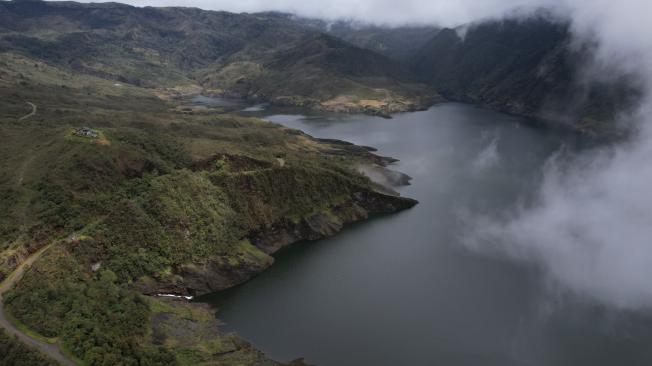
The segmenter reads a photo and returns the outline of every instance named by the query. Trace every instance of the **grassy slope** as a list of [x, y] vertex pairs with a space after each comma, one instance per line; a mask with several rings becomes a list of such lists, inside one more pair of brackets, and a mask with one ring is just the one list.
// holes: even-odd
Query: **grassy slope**
[[[42, 336], [60, 339], [68, 352], [90, 365], [138, 364], [145, 365], [194, 364], [275, 364], [236, 337], [221, 334], [215, 324], [205, 336], [192, 336], [190, 343], [178, 343], [179, 335], [166, 332], [159, 323], [186, 324], [188, 334], [205, 322], [200, 319], [175, 320], [171, 309], [161, 317], [160, 304], [141, 295], [142, 288], [204, 291], [229, 287], [248, 279], [271, 264], [272, 258], [249, 240], [279, 224], [323, 227], [323, 235], [330, 235], [341, 223], [366, 217], [367, 211], [356, 197], [370, 195], [381, 201], [368, 180], [350, 168], [355, 161], [374, 159], [365, 149], [342, 150], [342, 145], [320, 142], [301, 133], [266, 122], [216, 113], [193, 115], [174, 113], [175, 105], [157, 99], [150, 90], [79, 74], [13, 53], [0, 53], [3, 72], [0, 82], [0, 203], [5, 214], [0, 221], [0, 273], [5, 276], [28, 254], [49, 243], [56, 243], [6, 297], [8, 311], [25, 327]], [[91, 126], [99, 131], [103, 139], [93, 140], [75, 136], [72, 131], [77, 126]], [[198, 288], [193, 281], [197, 276], [211, 275], [216, 288]], [[25, 101], [38, 105], [37, 115], [19, 121], [32, 109]], [[323, 222], [322, 217], [333, 217], [334, 222]]]

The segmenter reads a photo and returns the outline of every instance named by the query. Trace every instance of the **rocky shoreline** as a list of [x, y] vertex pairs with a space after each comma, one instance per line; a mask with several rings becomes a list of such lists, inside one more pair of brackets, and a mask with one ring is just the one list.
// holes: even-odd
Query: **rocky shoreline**
[[[373, 188], [353, 193], [349, 198], [323, 211], [319, 211], [298, 220], [284, 219], [263, 230], [249, 233], [246, 240], [263, 253], [231, 265], [228, 260], [219, 257], [209, 258], [203, 263], [183, 266], [172, 276], [158, 281], [138, 283], [138, 290], [145, 295], [156, 296], [167, 303], [171, 309], [151, 317], [152, 329], [163, 339], [183, 339], [191, 333], [195, 337], [210, 339], [218, 338], [225, 349], [212, 357], [225, 361], [247, 359], [249, 363], [275, 366], [308, 366], [304, 359], [299, 358], [287, 363], [275, 361], [236, 334], [221, 334], [220, 322], [211, 306], [201, 302], [201, 296], [226, 290], [251, 280], [274, 264], [273, 254], [288, 246], [327, 238], [335, 235], [353, 223], [368, 219], [377, 215], [390, 214], [411, 208], [418, 204], [416, 200], [399, 196], [393, 188], [410, 184], [411, 177], [386, 168], [397, 159], [370, 154], [375, 149], [337, 140], [321, 140], [351, 153], [365, 155], [369, 161], [359, 166], [358, 171], [368, 176], [375, 183]], [[196, 319], [184, 319], [177, 314], [206, 314]]]
[[153, 281], [145, 281], [137, 284], [139, 291], [147, 295], [169, 294], [184, 297], [188, 296], [197, 297], [225, 290], [246, 282], [264, 271], [274, 263], [273, 255], [284, 247], [306, 241], [314, 241], [334, 236], [350, 224], [368, 219], [377, 215], [391, 214], [414, 207], [419, 202], [413, 199], [398, 196], [387, 182], [393, 181], [397, 185], [405, 185], [410, 183], [404, 178], [393, 180], [398, 173], [376, 164], [369, 164], [379, 174], [384, 174], [385, 180], [375, 182], [377, 186], [372, 190], [356, 192], [343, 202], [328, 208], [326, 211], [319, 211], [295, 221], [286, 218], [262, 230], [250, 233], [245, 239], [265, 254], [264, 258], [252, 255], [235, 265], [228, 263], [221, 257], [208, 258], [204, 263], [183, 265], [171, 276]]

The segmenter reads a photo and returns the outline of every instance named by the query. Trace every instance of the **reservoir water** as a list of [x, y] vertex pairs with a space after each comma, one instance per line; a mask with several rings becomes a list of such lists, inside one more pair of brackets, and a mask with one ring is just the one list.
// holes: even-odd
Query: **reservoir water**
[[467, 217], [503, 215], [518, 203], [528, 202], [539, 185], [544, 164], [559, 149], [581, 149], [581, 141], [570, 133], [542, 128], [520, 119], [461, 104], [443, 104], [422, 112], [400, 114], [389, 120], [367, 116], [308, 116], [285, 114], [266, 115], [265, 119], [298, 129], [319, 138], [335, 138], [378, 148], [378, 154], [401, 159], [392, 168], [414, 177], [411, 186], [399, 188], [401, 194], [421, 201], [414, 209], [353, 225], [335, 237], [316, 242], [299, 244], [277, 253], [275, 266], [248, 283], [205, 299], [219, 308], [218, 316], [227, 331], [235, 331], [271, 357], [284, 362], [303, 356], [308, 363], [325, 366], [362, 365], [494, 365], [499, 366], [520, 365], [652, 365], [652, 320], [648, 314], [618, 311], [566, 291], [549, 280], [536, 265], [469, 249], [463, 239], [469, 224]]

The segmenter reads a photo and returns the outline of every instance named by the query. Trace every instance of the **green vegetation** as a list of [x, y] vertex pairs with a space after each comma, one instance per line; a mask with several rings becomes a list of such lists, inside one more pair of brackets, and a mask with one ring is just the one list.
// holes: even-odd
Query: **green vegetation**
[[[563, 122], [583, 132], [606, 132], [604, 128], [594, 126], [599, 124], [613, 127], [617, 114], [636, 105], [640, 94], [636, 81], [627, 76], [613, 77], [609, 82], [590, 80], [584, 74], [588, 61], [594, 58], [595, 46], [591, 44], [575, 44], [569, 24], [551, 15], [544, 9], [526, 20], [517, 18], [485, 21], [465, 28], [453, 29], [444, 29], [431, 39], [412, 60], [412, 70], [419, 75], [421, 80], [428, 82], [448, 99], [481, 104], [500, 111]], [[600, 122], [587, 125], [586, 118]]]
[[[215, 171], [199, 169], [202, 162], [192, 163], [189, 152], [183, 148], [185, 136], [194, 134], [191, 127], [207, 130], [202, 136], [214, 135], [222, 130], [200, 121], [195, 125], [186, 120], [190, 127], [176, 139], [152, 125], [145, 134], [135, 130], [105, 129], [110, 145], [98, 145], [70, 139], [66, 129], [41, 127], [39, 135], [50, 140], [45, 144], [59, 154], [40, 155], [43, 161], [33, 161], [31, 169], [39, 170], [42, 176], [30, 171], [20, 190], [33, 199], [27, 202], [30, 226], [18, 225], [21, 221], [7, 221], [7, 238], [17, 231], [28, 238], [35, 234], [44, 242], [76, 232], [75, 236], [56, 245], [34, 267], [6, 298], [7, 308], [15, 318], [42, 336], [60, 338], [71, 353], [91, 365], [114, 364], [119, 360], [128, 364], [171, 364], [173, 355], [160, 346], [142, 346], [148, 328], [143, 326], [150, 313], [145, 300], [128, 285], [143, 278], [163, 278], [171, 275], [181, 266], [201, 262], [207, 258], [217, 258], [224, 270], [267, 262], [269, 257], [243, 239], [248, 233], [271, 225], [285, 217], [302, 217], [357, 190], [369, 189], [368, 180], [354, 174], [336, 159], [331, 162], [322, 157], [300, 158], [291, 150], [286, 151], [287, 168], [274, 167], [264, 154], [257, 154], [261, 160], [251, 159], [256, 170], [242, 170], [234, 163], [214, 163]], [[264, 141], [244, 142], [253, 137], [245, 127], [241, 129], [225, 128], [226, 135], [214, 145], [217, 153], [222, 146], [233, 146], [229, 140], [236, 137], [238, 149], [253, 147], [252, 152], [258, 151], [261, 142], [275, 144], [273, 135], [285, 143], [298, 137], [285, 134], [283, 129], [262, 124], [266, 130]], [[241, 125], [257, 129], [260, 122], [239, 119]], [[29, 127], [15, 126], [8, 127], [30, 131]], [[92, 268], [97, 262], [101, 269], [93, 273]], [[282, 144], [275, 149], [286, 149]]]
[[153, 330], [147, 342], [164, 345], [174, 353], [179, 364], [183, 366], [208, 365], [230, 365], [234, 364], [243, 365], [266, 365], [275, 366], [280, 364], [265, 358], [263, 354], [255, 350], [248, 344], [232, 334], [223, 334], [218, 331], [219, 325], [212, 312], [208, 306], [191, 305], [181, 301], [148, 298], [151, 310], [150, 323]]
[[[271, 265], [270, 247], [258, 247], [255, 238], [277, 227], [297, 226], [297, 239], [314, 238], [309, 230], [317, 230], [319, 235], [333, 234], [343, 223], [367, 216], [360, 198], [375, 191], [371, 182], [351, 168], [359, 163], [377, 161], [367, 150], [348, 145], [319, 141], [301, 133], [268, 122], [225, 114], [217, 110], [195, 115], [174, 112], [181, 106], [155, 97], [157, 91], [133, 86], [116, 87], [95, 76], [81, 76], [55, 64], [47, 64], [10, 52], [0, 54], [0, 59], [12, 73], [2, 75], [7, 85], [0, 83], [0, 208], [8, 214], [0, 217], [0, 277], [6, 277], [28, 256], [48, 244], [53, 244], [5, 297], [5, 310], [26, 333], [59, 342], [67, 354], [87, 365], [276, 364], [235, 336], [221, 334], [212, 313], [195, 305], [164, 302], [144, 296], [166, 291], [182, 294], [199, 294], [238, 285]], [[78, 137], [72, 131], [85, 125], [100, 133], [99, 138]], [[25, 100], [38, 105], [37, 115], [19, 121], [31, 109]], [[341, 206], [338, 214], [330, 212]]]
[[[402, 29], [417, 38], [409, 45], [378, 29], [361, 30], [348, 38], [368, 49], [362, 49], [283, 17], [206, 11], [186, 8], [139, 8], [116, 4], [79, 4], [70, 2], [2, 1], [0, 5], [0, 212], [0, 281], [40, 248], [50, 248], [4, 297], [8, 316], [27, 334], [61, 344], [65, 353], [83, 365], [279, 365], [234, 335], [222, 334], [212, 310], [199, 305], [151, 297], [157, 294], [200, 295], [241, 284], [273, 264], [270, 254], [287, 244], [332, 235], [347, 223], [412, 206], [416, 202], [383, 194], [353, 166], [383, 162], [365, 149], [335, 141], [317, 140], [300, 132], [262, 121], [223, 113], [225, 108], [195, 108], [178, 103], [176, 97], [204, 92], [335, 111], [384, 114], [425, 107], [437, 96], [404, 66], [371, 50], [379, 50], [398, 58], [414, 53], [434, 29]], [[486, 24], [469, 30], [464, 41], [452, 30], [442, 30], [421, 51], [412, 69], [452, 98], [477, 101], [517, 113], [536, 114], [560, 84], [569, 93], [572, 73], [563, 52], [568, 27], [536, 19], [520, 23]], [[595, 89], [584, 112], [596, 114], [579, 125], [584, 130], [602, 130], [612, 107], [600, 101], [616, 99], [603, 89]], [[0, 333], [1, 363], [49, 364], [11, 339]], [[99, 133], [97, 138], [79, 137], [73, 132], [84, 125]], [[542, 82], [540, 70], [553, 70]]]
[[117, 277], [112, 271], [107, 269], [93, 275], [83, 272], [73, 256], [61, 247], [57, 246], [50, 250], [7, 297], [6, 302], [11, 313], [22, 322], [40, 334], [50, 337], [60, 337], [66, 349], [89, 365], [105, 365], [128, 364], [151, 365], [170, 364], [174, 362], [174, 357], [161, 347], [147, 347], [140, 344], [138, 340], [146, 335], [147, 329], [143, 327], [149, 313], [146, 301], [138, 294], [118, 286]]
[[[291, 242], [334, 234], [345, 224], [378, 212], [392, 212], [416, 203], [376, 193], [373, 184], [352, 167], [381, 161], [365, 149], [332, 141], [318, 141], [302, 133], [264, 121], [225, 114], [223, 108], [194, 109], [174, 101], [177, 96], [206, 91], [318, 108], [388, 112], [416, 107], [433, 95], [400, 65], [374, 53], [290, 23], [261, 17], [178, 8], [160, 9], [123, 6], [29, 1], [0, 2], [0, 209], [5, 215], [0, 216], [0, 281], [40, 248], [49, 248], [4, 297], [6, 313], [24, 333], [61, 345], [64, 353], [83, 365], [279, 365], [234, 335], [222, 334], [212, 311], [199, 305], [148, 297], [160, 293], [199, 295], [231, 287], [246, 281], [274, 263], [270, 253]], [[82, 126], [98, 132], [97, 138], [80, 137], [73, 132]], [[25, 119], [34, 104], [38, 111]], [[133, 32], [136, 23], [143, 32]]]
[[58, 364], [42, 355], [37, 351], [25, 345], [19, 340], [8, 335], [2, 330], [0, 328], [0, 356], [0, 366], [55, 366]]
[[[42, 169], [42, 179], [31, 175], [21, 188], [32, 199], [27, 203], [31, 226], [17, 226], [22, 222], [7, 222], [8, 233], [21, 232], [29, 238], [34, 232], [43, 242], [77, 232], [76, 236], [58, 244], [38, 262], [6, 299], [8, 309], [17, 320], [45, 337], [59, 337], [73, 354], [89, 364], [115, 364], [116, 360], [141, 364], [170, 364], [171, 355], [160, 347], [143, 347], [141, 341], [148, 329], [142, 326], [149, 314], [147, 305], [138, 293], [124, 286], [146, 276], [156, 278], [167, 275], [172, 269], [218, 255], [233, 268], [249, 261], [266, 261], [267, 256], [242, 240], [250, 230], [270, 225], [285, 216], [307, 214], [320, 205], [348, 193], [351, 186], [366, 187], [367, 181], [361, 177], [347, 178], [352, 173], [334, 162], [331, 170], [323, 168], [323, 164], [293, 160], [297, 167], [273, 168], [240, 172], [194, 170], [188, 154], [177, 140], [164, 142], [167, 134], [156, 135], [114, 130], [107, 133], [112, 143], [109, 147], [69, 140], [65, 129], [53, 128], [49, 135], [41, 128], [41, 136], [50, 138], [49, 146], [60, 154], [42, 155], [43, 161], [33, 161], [33, 169]], [[101, 263], [101, 270], [93, 273], [91, 269], [94, 263]], [[242, 133], [229, 127], [229, 135]], [[242, 120], [243, 124], [258, 123]]]

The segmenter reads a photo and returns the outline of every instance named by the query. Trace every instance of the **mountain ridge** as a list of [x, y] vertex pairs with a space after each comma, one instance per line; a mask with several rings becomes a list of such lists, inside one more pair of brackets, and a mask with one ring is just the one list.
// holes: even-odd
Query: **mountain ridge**
[[[179, 85], [200, 84], [212, 94], [220, 94], [323, 109], [340, 109], [344, 111], [384, 114], [426, 107], [436, 99], [436, 94], [414, 79], [404, 82], [395, 79], [397, 75], [411, 73], [407, 68], [382, 56], [342, 41], [326, 40], [318, 32], [283, 21], [248, 14], [208, 11], [195, 8], [140, 8], [115, 4], [98, 6], [91, 4], [10, 1], [0, 3], [0, 19], [5, 30], [0, 35], [0, 51], [19, 52], [79, 72], [150, 88], [174, 87]], [[275, 67], [288, 51], [307, 62], [296, 62], [292, 70]], [[292, 74], [313, 75], [313, 85], [309, 95], [299, 79]], [[375, 62], [376, 68], [367, 69], [356, 63], [357, 58]], [[283, 79], [284, 92], [280, 94], [274, 84]], [[330, 47], [311, 48], [318, 41]], [[319, 58], [324, 51], [329, 51], [326, 58]], [[361, 77], [360, 71], [368, 73]], [[343, 103], [333, 102], [342, 99]]]

